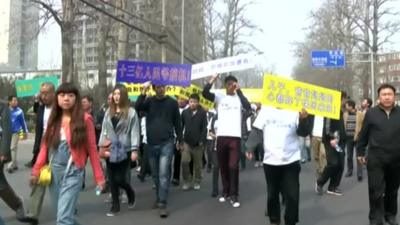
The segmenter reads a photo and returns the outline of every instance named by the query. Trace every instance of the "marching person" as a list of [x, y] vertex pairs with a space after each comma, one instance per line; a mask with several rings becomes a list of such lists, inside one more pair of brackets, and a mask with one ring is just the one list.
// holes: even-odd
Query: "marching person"
[[12, 153], [10, 162], [7, 166], [7, 172], [12, 173], [16, 170], [18, 169], [17, 160], [17, 158], [18, 144], [21, 137], [24, 141], [27, 137], [28, 129], [25, 121], [24, 114], [23, 110], [19, 107], [18, 106], [18, 101], [16, 96], [12, 95], [8, 98], [9, 107], [11, 113], [12, 129], [11, 152]]
[[[12, 136], [12, 129], [11, 118], [9, 109], [6, 104], [0, 103], [0, 197], [10, 208], [16, 212], [16, 216], [18, 220], [25, 219], [25, 212], [23, 203], [21, 198], [17, 196], [17, 195], [12, 188], [8, 182], [4, 173], [4, 167], [7, 162], [11, 161], [11, 150], [10, 148]], [[2, 222], [1, 215], [0, 217], [0, 223]]]
[[203, 97], [217, 104], [218, 123], [217, 126], [217, 151], [222, 181], [223, 191], [222, 195], [219, 199], [220, 202], [226, 202], [229, 198], [233, 207], [236, 208], [240, 207], [240, 203], [238, 198], [239, 194], [239, 163], [241, 147], [242, 129], [242, 109], [250, 111], [251, 107], [249, 102], [240, 89], [238, 81], [234, 76], [230, 75], [225, 78], [224, 81], [226, 92], [225, 94], [216, 94], [209, 92], [212, 86], [218, 77], [218, 74], [213, 76], [203, 89]]
[[100, 150], [103, 154], [102, 157], [106, 158], [108, 177], [109, 177], [112, 200], [112, 205], [110, 210], [107, 214], [107, 216], [113, 216], [120, 212], [120, 188], [124, 189], [128, 198], [128, 208], [133, 208], [135, 205], [135, 193], [129, 182], [128, 175], [130, 178], [130, 161], [137, 161], [137, 153], [140, 142], [139, 119], [135, 110], [130, 107], [130, 103], [127, 90], [123, 85], [117, 85], [114, 89], [111, 103], [109, 108], [106, 112], [103, 122], [101, 134], [99, 142]]
[[152, 83], [148, 82], [143, 85], [143, 89], [136, 103], [136, 108], [139, 112], [143, 111], [146, 115], [146, 130], [149, 162], [155, 186], [156, 201], [153, 207], [155, 209], [159, 209], [159, 215], [162, 219], [168, 217], [169, 213], [167, 209], [169, 189], [171, 181], [171, 164], [174, 153], [174, 144], [176, 138], [177, 149], [182, 148], [182, 130], [181, 119], [178, 104], [175, 100], [170, 97], [165, 95], [166, 90], [166, 86], [162, 85], [152, 85], [156, 95], [147, 97], [147, 93]]
[[301, 113], [278, 109], [271, 107], [263, 107], [253, 124], [253, 128], [246, 144], [247, 150], [246, 155], [250, 161], [253, 157], [253, 152], [258, 144], [263, 143], [264, 147], [264, 158], [263, 160], [264, 172], [267, 185], [267, 211], [270, 219], [270, 223], [276, 225], [280, 224], [281, 219], [279, 194], [282, 193], [285, 204], [285, 214], [284, 216], [286, 225], [294, 225], [298, 223], [299, 219], [299, 179], [301, 154], [300, 149], [299, 136], [304, 137], [310, 134], [310, 126], [307, 112], [303, 109]]
[[[378, 89], [379, 105], [371, 108], [366, 112], [359, 138], [357, 145], [357, 156], [359, 162], [363, 164], [367, 164], [369, 203], [369, 217], [370, 225], [384, 225], [386, 223], [390, 225], [397, 225], [396, 217], [397, 215], [397, 195], [400, 183], [400, 108], [395, 105], [396, 99], [396, 90], [391, 84], [383, 84]], [[368, 153], [367, 157], [365, 156], [367, 145], [368, 147]]]
[[80, 102], [80, 94], [78, 89], [71, 83], [63, 83], [58, 88], [55, 95], [55, 102], [53, 105], [46, 130], [42, 141], [39, 155], [35, 164], [32, 169], [30, 180], [31, 185], [37, 185], [41, 168], [48, 162], [50, 162], [52, 180], [49, 189], [53, 203], [57, 213], [56, 225], [73, 225], [78, 223], [75, 220], [75, 212], [76, 206], [83, 180], [83, 170], [89, 156], [93, 172], [95, 181], [101, 191], [104, 187], [104, 178], [100, 163], [95, 137], [95, 133], [93, 120], [91, 116], [83, 111]]
[[[200, 98], [198, 94], [191, 94], [189, 98], [189, 107], [182, 112], [182, 127], [184, 131], [183, 137], [184, 145], [182, 150], [182, 165], [183, 177], [184, 183], [182, 187], [183, 190], [187, 190], [193, 185], [193, 190], [199, 190], [202, 177], [201, 170], [202, 172], [202, 163], [207, 133], [207, 116], [205, 111], [199, 104]], [[193, 178], [190, 171], [190, 162], [193, 161]]]

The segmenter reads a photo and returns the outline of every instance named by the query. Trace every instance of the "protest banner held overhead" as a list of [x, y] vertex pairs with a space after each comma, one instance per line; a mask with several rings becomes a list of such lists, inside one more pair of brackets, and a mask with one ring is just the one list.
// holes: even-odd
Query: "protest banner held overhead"
[[334, 119], [339, 119], [341, 106], [341, 93], [338, 91], [321, 87], [318, 86], [268, 74], [264, 76], [262, 104], [292, 110], [299, 111], [303, 108], [307, 110], [308, 113]]
[[117, 66], [117, 72], [116, 81], [122, 83], [122, 82], [133, 83], [143, 83], [147, 81], [151, 81], [155, 85], [164, 85], [185, 86], [189, 86], [191, 79], [191, 65], [183, 64], [170, 64], [154, 62], [131, 61], [125, 60], [119, 60]]
[[24, 97], [33, 96], [39, 93], [41, 84], [46, 82], [50, 82], [54, 84], [55, 87], [58, 87], [59, 82], [59, 78], [58, 77], [54, 75], [54, 76], [43, 77], [26, 80], [16, 80], [15, 84], [17, 96], [20, 97]]

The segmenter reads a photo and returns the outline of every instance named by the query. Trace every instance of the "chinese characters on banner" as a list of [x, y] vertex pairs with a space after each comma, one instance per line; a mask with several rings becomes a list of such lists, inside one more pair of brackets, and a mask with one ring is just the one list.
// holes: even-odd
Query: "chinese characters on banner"
[[206, 99], [202, 96], [202, 89], [199, 87], [193, 84], [189, 87], [185, 88], [180, 88], [180, 90], [178, 96], [183, 97], [181, 98], [189, 99], [190, 95], [194, 93], [196, 93], [199, 95], [200, 99], [199, 103], [203, 108], [210, 109], [214, 108], [214, 103]]
[[191, 79], [191, 65], [183, 64], [171, 64], [151, 62], [134, 61], [122, 60], [118, 60], [116, 81], [122, 83], [122, 82], [133, 83], [143, 83], [147, 81], [151, 81], [154, 85], [164, 85], [185, 86], [189, 86]]
[[17, 97], [22, 97], [33, 96], [39, 93], [41, 84], [47, 82], [53, 83], [56, 88], [57, 88], [59, 81], [58, 77], [53, 75], [54, 76], [43, 77], [26, 80], [16, 80], [15, 85], [16, 89]]
[[262, 101], [263, 104], [290, 110], [300, 111], [302, 108], [306, 109], [308, 113], [334, 119], [339, 119], [341, 106], [341, 92], [305, 83], [276, 76], [267, 74], [264, 77]]
[[192, 80], [203, 78], [218, 73], [223, 73], [241, 70], [248, 69], [254, 67], [256, 63], [256, 54], [243, 54], [238, 56], [228, 57], [211, 61], [204, 62], [192, 65], [192, 69], [191, 76]]

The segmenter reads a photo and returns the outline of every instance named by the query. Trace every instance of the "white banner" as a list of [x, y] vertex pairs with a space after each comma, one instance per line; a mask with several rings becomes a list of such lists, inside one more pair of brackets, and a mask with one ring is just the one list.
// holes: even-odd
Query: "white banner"
[[192, 80], [203, 78], [218, 73], [223, 73], [242, 70], [251, 68], [256, 65], [256, 54], [243, 54], [235, 56], [219, 59], [211, 61], [204, 62], [192, 65], [191, 81]]

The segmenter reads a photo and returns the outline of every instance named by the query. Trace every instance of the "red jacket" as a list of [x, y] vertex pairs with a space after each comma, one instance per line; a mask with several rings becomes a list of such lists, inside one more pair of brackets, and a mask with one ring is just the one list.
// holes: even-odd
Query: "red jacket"
[[[90, 160], [94, 176], [95, 181], [98, 185], [105, 182], [102, 168], [100, 163], [100, 159], [97, 150], [95, 131], [94, 126], [93, 119], [91, 115], [85, 112], [84, 118], [86, 125], [86, 131], [88, 143], [88, 150], [83, 145], [80, 149], [70, 148], [70, 152], [72, 156], [73, 161], [76, 167], [80, 168], [84, 168], [89, 156]], [[32, 169], [32, 175], [38, 177], [40, 173], [40, 169], [47, 163], [48, 153], [48, 147], [46, 143], [42, 141], [39, 154], [35, 164]], [[70, 147], [71, 139], [71, 135], [69, 127], [64, 127], [67, 141]]]

